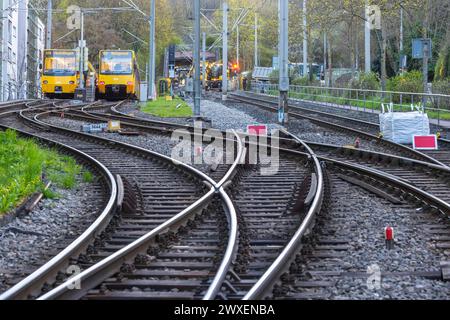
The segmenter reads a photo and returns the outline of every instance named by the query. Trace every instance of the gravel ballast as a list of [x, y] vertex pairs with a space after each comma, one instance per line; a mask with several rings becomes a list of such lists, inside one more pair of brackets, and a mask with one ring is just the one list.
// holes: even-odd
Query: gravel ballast
[[97, 197], [98, 191], [103, 187], [99, 182], [85, 183], [78, 177], [78, 183], [74, 189], [67, 190], [54, 187], [50, 189], [59, 196], [55, 199], [43, 199], [32, 213], [22, 218], [15, 218], [14, 221], [0, 229], [0, 292], [7, 290], [14, 282], [30, 274], [50, 259], [84, 232], [97, 217], [102, 208], [102, 200]]
[[[307, 288], [295, 289], [295, 283], [289, 293], [294, 299], [298, 294], [307, 295], [316, 295], [321, 298], [338, 300], [345, 299], [367, 300], [378, 299], [450, 299], [450, 283], [438, 280], [431, 280], [419, 276], [401, 275], [399, 273], [440, 271], [440, 262], [449, 260], [445, 251], [434, 247], [431, 234], [427, 230], [426, 226], [430, 224], [446, 225], [445, 218], [429, 213], [425, 213], [418, 207], [409, 204], [395, 205], [358, 187], [343, 181], [334, 176], [331, 199], [332, 204], [329, 210], [319, 216], [313, 235], [308, 240], [302, 252], [303, 258], [297, 259], [297, 266], [301, 270], [295, 277], [297, 283], [303, 281], [330, 281], [332, 285], [321, 288]], [[394, 250], [387, 250], [384, 237], [384, 229], [387, 225], [394, 227], [396, 238]], [[325, 239], [338, 239], [344, 242], [348, 250], [337, 250], [322, 244]], [[368, 287], [369, 277], [375, 274], [377, 267], [381, 273], [380, 286]], [[339, 277], [311, 275], [320, 271], [334, 271], [343, 274]]]

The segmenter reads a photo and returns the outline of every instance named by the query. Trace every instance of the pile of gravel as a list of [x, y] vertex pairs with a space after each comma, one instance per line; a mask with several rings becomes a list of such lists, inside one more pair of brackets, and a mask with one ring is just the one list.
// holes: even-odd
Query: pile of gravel
[[55, 187], [50, 188], [58, 195], [58, 199], [43, 199], [32, 213], [22, 218], [17, 218], [9, 224], [0, 228], [0, 292], [7, 290], [14, 282], [30, 274], [59, 252], [72, 241], [82, 234], [97, 217], [102, 208], [102, 200], [97, 197], [98, 189], [103, 188], [99, 182], [84, 183], [79, 176], [77, 186], [71, 190], [62, 189]]

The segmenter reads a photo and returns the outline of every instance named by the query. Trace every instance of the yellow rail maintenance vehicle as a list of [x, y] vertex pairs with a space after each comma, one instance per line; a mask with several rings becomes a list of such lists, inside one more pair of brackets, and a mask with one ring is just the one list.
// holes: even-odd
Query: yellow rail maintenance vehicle
[[44, 51], [43, 72], [41, 79], [41, 84], [43, 95], [51, 99], [56, 98], [73, 98], [78, 84], [79, 74], [77, 64], [77, 54], [76, 50], [62, 50], [48, 49]]
[[[222, 87], [223, 73], [223, 64], [218, 62], [210, 64], [207, 68], [207, 70], [206, 85], [207, 89], [221, 89]], [[228, 67], [227, 72], [227, 78], [230, 79], [230, 70]]]
[[97, 88], [98, 98], [111, 99], [125, 99], [129, 98], [138, 99], [139, 97], [140, 84], [139, 71], [134, 51], [128, 50], [101, 50], [99, 56], [99, 64], [98, 83]]

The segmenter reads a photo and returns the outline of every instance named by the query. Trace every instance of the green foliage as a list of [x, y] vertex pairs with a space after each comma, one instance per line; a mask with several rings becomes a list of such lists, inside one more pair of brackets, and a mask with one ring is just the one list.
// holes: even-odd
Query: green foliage
[[43, 194], [45, 199], [55, 199], [59, 198], [60, 195], [53, 191], [49, 188], [50, 189], [44, 189], [41, 191]]
[[423, 92], [423, 77], [421, 72], [417, 71], [410, 71], [392, 78], [388, 80], [387, 86], [387, 90], [391, 91], [402, 92], [409, 92], [418, 93]]
[[[269, 78], [270, 83], [274, 84], [278, 84], [279, 82], [279, 77], [280, 73], [278, 69], [275, 69], [270, 73]], [[289, 71], [289, 78], [291, 85], [294, 78], [294, 72], [291, 68]]]
[[172, 117], [192, 117], [193, 113], [192, 108], [186, 103], [181, 99], [177, 97], [171, 101], [166, 101], [164, 97], [160, 97], [155, 101], [149, 102], [141, 108], [141, 111], [147, 113], [151, 114], [155, 116], [167, 118]]
[[450, 95], [450, 78], [447, 78], [445, 79], [433, 82], [433, 87], [432, 85], [433, 93], [435, 94], [439, 94]]
[[[44, 172], [46, 178], [59, 187], [68, 189], [73, 188], [76, 184], [76, 177], [80, 172], [81, 168], [76, 163], [74, 159], [66, 156], [61, 156], [56, 151], [39, 147], [35, 141], [28, 139], [18, 139], [16, 131], [8, 130], [4, 132], [0, 132], [0, 214], [7, 212], [16, 206], [28, 196], [37, 191], [43, 191], [41, 178]], [[45, 196], [52, 197], [50, 191], [46, 191]]]
[[448, 47], [443, 50], [440, 54], [437, 63], [436, 61], [435, 76], [435, 81], [443, 80], [444, 78], [449, 77], [450, 77], [450, 47]]
[[320, 82], [318, 80], [314, 79], [312, 81], [308, 78], [310, 77], [295, 77], [291, 82], [292, 85], [301, 86], [315, 86], [320, 85]]
[[350, 84], [351, 88], [355, 89], [372, 90], [380, 90], [380, 81], [377, 74], [373, 72], [369, 72], [371, 73], [361, 73], [357, 78], [353, 79]]
[[89, 171], [84, 171], [83, 174], [82, 179], [83, 177], [83, 182], [88, 183], [92, 183], [94, 179], [94, 178], [93, 174]]

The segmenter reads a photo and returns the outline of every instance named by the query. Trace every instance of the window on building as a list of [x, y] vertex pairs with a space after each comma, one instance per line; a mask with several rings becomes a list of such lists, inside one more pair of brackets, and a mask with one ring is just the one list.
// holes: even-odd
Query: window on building
[[10, 19], [8, 22], [8, 39], [9, 43], [13, 44], [12, 43], [12, 22]]
[[13, 37], [16, 38], [17, 38], [17, 28], [15, 25], [13, 28]]
[[8, 60], [11, 61], [12, 59], [12, 49], [10, 48], [8, 48]]

